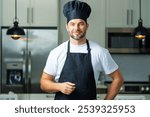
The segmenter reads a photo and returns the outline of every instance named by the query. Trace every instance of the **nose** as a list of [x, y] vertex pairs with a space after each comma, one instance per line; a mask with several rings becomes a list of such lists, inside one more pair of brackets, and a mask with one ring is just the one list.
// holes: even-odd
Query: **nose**
[[79, 28], [79, 25], [75, 25], [74, 28], [76, 30], [80, 29]]

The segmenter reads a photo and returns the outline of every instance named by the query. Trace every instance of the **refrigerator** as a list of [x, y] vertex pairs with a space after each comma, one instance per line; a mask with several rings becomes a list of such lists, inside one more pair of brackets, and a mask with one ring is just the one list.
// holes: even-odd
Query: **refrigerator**
[[49, 27], [44, 28], [40, 27], [24, 27], [25, 33], [26, 35], [21, 38], [17, 40], [13, 40], [10, 36], [11, 35], [6, 35], [6, 32], [8, 28], [4, 27], [2, 27], [1, 34], [1, 47], [0, 51], [1, 55], [1, 79], [0, 83], [1, 87], [1, 93], [7, 93], [11, 91], [15, 93], [40, 93], [42, 92], [40, 88], [40, 78], [44, 68], [49, 52], [58, 45], [58, 29], [54, 27], [52, 28], [47, 28]]

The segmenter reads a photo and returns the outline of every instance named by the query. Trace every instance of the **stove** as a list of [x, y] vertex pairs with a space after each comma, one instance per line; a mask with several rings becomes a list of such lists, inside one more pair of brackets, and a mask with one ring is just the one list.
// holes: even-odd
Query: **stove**
[[[122, 94], [150, 94], [150, 86], [149, 82], [124, 82], [123, 86], [121, 87], [119, 93]], [[110, 85], [111, 82], [105, 82], [105, 85]]]
[[148, 82], [129, 82], [127, 83], [123, 83], [125, 84], [121, 87], [120, 92], [121, 93], [128, 93], [129, 94], [130, 93], [135, 94], [133, 93], [138, 94], [150, 94], [150, 86]]

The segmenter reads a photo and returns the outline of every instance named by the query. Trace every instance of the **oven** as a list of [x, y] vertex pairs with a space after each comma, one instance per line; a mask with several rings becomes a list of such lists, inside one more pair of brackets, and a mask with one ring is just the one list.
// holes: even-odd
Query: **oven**
[[131, 82], [127, 83], [126, 83], [121, 87], [120, 92], [120, 93], [125, 94], [150, 94], [150, 86], [148, 82], [142, 82], [134, 83], [136, 82], [132, 83], [134, 82], [130, 83]]

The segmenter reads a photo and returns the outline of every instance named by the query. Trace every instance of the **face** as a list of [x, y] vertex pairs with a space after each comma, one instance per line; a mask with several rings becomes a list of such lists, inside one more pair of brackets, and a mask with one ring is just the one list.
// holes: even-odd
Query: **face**
[[79, 40], [85, 38], [86, 32], [88, 28], [88, 25], [84, 20], [80, 19], [73, 19], [71, 20], [70, 20], [66, 26], [66, 28], [69, 34], [72, 39]]

